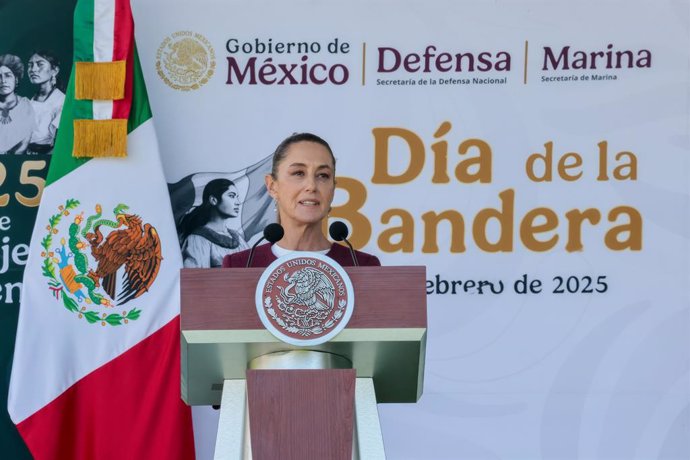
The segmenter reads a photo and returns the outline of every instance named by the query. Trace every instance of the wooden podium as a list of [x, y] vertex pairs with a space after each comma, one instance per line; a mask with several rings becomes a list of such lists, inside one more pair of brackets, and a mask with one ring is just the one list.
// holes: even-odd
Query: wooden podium
[[182, 399], [189, 405], [221, 405], [221, 409], [215, 458], [292, 459], [322, 459], [385, 458], [376, 403], [416, 402], [422, 394], [427, 324], [426, 309], [425, 268], [418, 266], [402, 267], [345, 267], [355, 290], [355, 309], [347, 327], [331, 341], [317, 346], [297, 347], [280, 341], [264, 328], [256, 311], [255, 288], [264, 268], [183, 269], [181, 273], [181, 337]]

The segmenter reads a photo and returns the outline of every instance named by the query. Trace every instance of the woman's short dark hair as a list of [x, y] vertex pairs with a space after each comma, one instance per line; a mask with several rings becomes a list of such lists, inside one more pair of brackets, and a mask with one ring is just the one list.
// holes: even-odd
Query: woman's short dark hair
[[24, 65], [19, 57], [11, 54], [0, 55], [0, 66], [5, 66], [9, 68], [12, 72], [17, 80], [16, 84], [18, 84], [24, 73]]
[[278, 146], [273, 154], [272, 161], [272, 168], [271, 175], [275, 180], [277, 177], [277, 173], [279, 165], [284, 159], [288, 148], [292, 145], [299, 142], [313, 142], [324, 146], [328, 151], [333, 162], [333, 166], [335, 170], [336, 159], [328, 143], [320, 137], [311, 133], [294, 133], [282, 141]]

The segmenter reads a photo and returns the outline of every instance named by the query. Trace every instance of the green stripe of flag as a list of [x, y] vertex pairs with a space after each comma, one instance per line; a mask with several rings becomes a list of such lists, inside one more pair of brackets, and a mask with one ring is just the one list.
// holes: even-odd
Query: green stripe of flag
[[152, 113], [142, 70], [136, 46], [134, 44], [133, 63], [133, 88], [132, 101], [128, 123], [128, 133], [130, 133], [142, 124], [152, 117]]
[[[74, 17], [74, 62], [94, 62], [94, 54], [93, 50], [94, 44], [95, 5], [94, 0], [79, 0], [75, 6]], [[67, 103], [63, 108], [63, 113], [68, 114], [72, 114], [74, 119], [93, 119], [93, 102], [90, 100], [75, 100], [72, 96], [73, 103], [67, 112]], [[72, 77], [70, 80], [70, 88], [72, 89]]]
[[94, 0], [79, 0], [74, 11], [74, 52], [75, 60], [93, 62], [94, 58], [93, 52], [94, 36], [94, 19], [95, 13]]

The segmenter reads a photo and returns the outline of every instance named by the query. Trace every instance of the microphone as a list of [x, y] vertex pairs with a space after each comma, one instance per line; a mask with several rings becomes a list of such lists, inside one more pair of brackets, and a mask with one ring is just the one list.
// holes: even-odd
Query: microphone
[[354, 249], [350, 243], [347, 239], [349, 232], [348, 227], [341, 221], [335, 221], [330, 225], [329, 229], [329, 233], [332, 239], [336, 241], [344, 241], [349, 248], [355, 266], [359, 266]]
[[271, 223], [265, 227], [263, 233], [263, 237], [258, 240], [252, 247], [247, 261], [246, 268], [250, 267], [253, 259], [255, 249], [264, 239], [272, 243], [279, 241], [283, 237], [284, 233], [284, 229], [280, 224], [276, 223]]

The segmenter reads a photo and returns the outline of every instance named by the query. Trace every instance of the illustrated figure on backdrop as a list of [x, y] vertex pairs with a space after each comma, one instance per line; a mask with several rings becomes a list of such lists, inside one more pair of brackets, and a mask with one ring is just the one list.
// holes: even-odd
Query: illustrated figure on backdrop
[[228, 220], [236, 218], [240, 214], [241, 203], [238, 190], [232, 180], [220, 178], [209, 181], [204, 188], [202, 196], [202, 203], [191, 211], [182, 219], [181, 226], [183, 230], [182, 254], [184, 267], [191, 268], [199, 268], [220, 267], [225, 256], [233, 252], [243, 250], [249, 247], [240, 232], [228, 226]]
[[27, 98], [17, 95], [16, 91], [24, 72], [24, 66], [19, 57], [11, 54], [0, 55], [0, 154], [21, 154], [26, 152], [35, 124], [35, 114], [30, 102]]
[[50, 53], [37, 50], [30, 58], [27, 65], [28, 77], [32, 84], [37, 86], [37, 90], [31, 100], [31, 104], [35, 113], [36, 124], [32, 133], [28, 149], [28, 153], [52, 153], [57, 131], [59, 126], [61, 112], [66, 95], [57, 87], [57, 79], [60, 69], [57, 59]]
[[[296, 251], [310, 251], [325, 254], [344, 266], [352, 266], [353, 262], [348, 248], [339, 244], [330, 242], [323, 233], [323, 224], [329, 213], [335, 190], [335, 158], [328, 143], [318, 136], [310, 133], [298, 133], [290, 136], [280, 143], [273, 154], [272, 171], [265, 178], [266, 188], [276, 204], [277, 220], [284, 228], [284, 237], [275, 244], [265, 244], [257, 247], [255, 251], [252, 266], [265, 267], [281, 256]], [[223, 261], [223, 267], [245, 267], [249, 256], [249, 250], [227, 255]], [[355, 251], [359, 265], [366, 266], [380, 265], [378, 258], [365, 252]]]

